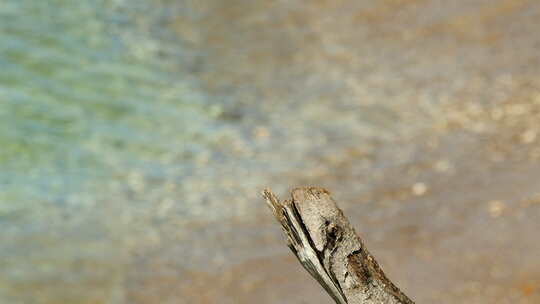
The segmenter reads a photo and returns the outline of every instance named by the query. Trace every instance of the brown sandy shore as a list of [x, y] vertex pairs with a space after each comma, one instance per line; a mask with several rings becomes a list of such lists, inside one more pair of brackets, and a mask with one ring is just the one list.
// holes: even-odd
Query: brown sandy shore
[[[540, 3], [533, 0], [485, 0], [463, 1], [390, 0], [386, 1], [193, 1], [187, 5], [190, 13], [173, 22], [179, 34], [204, 56], [193, 64], [194, 74], [208, 94], [222, 97], [231, 104], [227, 119], [238, 121], [257, 139], [265, 140], [270, 153], [294, 153], [295, 139], [322, 140], [321, 151], [306, 155], [306, 167], [292, 168], [280, 176], [269, 173], [267, 186], [280, 187], [313, 184], [329, 187], [390, 277], [418, 303], [540, 303], [540, 147], [537, 136], [540, 128]], [[127, 296], [134, 303], [328, 303], [332, 301], [302, 269], [283, 245], [279, 231], [261, 200], [256, 198], [257, 211], [251, 218], [233, 218], [229, 222], [193, 223], [191, 242], [185, 243], [186, 253], [194, 246], [224, 252], [223, 261], [203, 266], [188, 263], [175, 273], [162, 254], [150, 255], [133, 270]], [[373, 122], [366, 127], [349, 128], [348, 121], [357, 119]], [[310, 134], [309, 124], [315, 121], [327, 131]]]

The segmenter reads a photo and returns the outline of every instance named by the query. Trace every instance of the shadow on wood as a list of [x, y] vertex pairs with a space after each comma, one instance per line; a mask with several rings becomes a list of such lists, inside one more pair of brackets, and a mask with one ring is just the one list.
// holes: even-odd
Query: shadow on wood
[[287, 244], [303, 266], [322, 286], [338, 304], [415, 304], [394, 285], [386, 276], [374, 258], [365, 247], [362, 241], [331, 197], [328, 191], [321, 188], [311, 187], [293, 189], [290, 200], [280, 201], [269, 189], [263, 190], [263, 195], [276, 218], [280, 223], [287, 237]]

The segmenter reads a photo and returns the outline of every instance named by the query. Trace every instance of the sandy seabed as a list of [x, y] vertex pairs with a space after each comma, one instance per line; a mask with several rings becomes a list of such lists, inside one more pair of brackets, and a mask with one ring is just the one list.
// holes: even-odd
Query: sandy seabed
[[185, 0], [167, 21], [189, 54], [180, 68], [196, 90], [217, 106], [215, 120], [227, 130], [204, 151], [177, 161], [189, 163], [193, 173], [180, 180], [181, 199], [156, 204], [155, 215], [131, 223], [129, 229], [111, 228], [122, 242], [118, 262], [84, 266], [86, 271], [115, 279], [60, 282], [36, 286], [32, 282], [12, 283], [38, 303], [54, 303], [68, 286], [77, 286], [73, 296], [88, 294], [80, 303], [198, 303], [281, 303], [328, 303], [332, 301], [299, 265], [285, 246], [280, 230], [258, 193], [264, 187], [271, 187], [282, 196], [293, 186], [320, 185], [331, 191], [389, 277], [417, 303], [540, 303], [540, 133], [540, 2], [533, 0], [487, 0], [453, 1], [421, 0], [343, 1]]

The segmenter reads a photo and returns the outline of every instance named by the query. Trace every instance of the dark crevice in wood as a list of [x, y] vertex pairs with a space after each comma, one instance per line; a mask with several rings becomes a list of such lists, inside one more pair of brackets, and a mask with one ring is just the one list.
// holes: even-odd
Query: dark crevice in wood
[[268, 204], [281, 225], [287, 237], [287, 244], [305, 269], [315, 278], [334, 300], [338, 304], [415, 304], [394, 285], [386, 276], [377, 262], [369, 252], [346, 218], [325, 189], [312, 187], [292, 190], [292, 200], [280, 201], [268, 189], [263, 192]]

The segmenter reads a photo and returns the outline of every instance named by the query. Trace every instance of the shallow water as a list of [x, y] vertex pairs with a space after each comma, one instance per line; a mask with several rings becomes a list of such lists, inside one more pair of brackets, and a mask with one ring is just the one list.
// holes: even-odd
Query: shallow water
[[536, 242], [540, 224], [539, 184], [540, 80], [539, 35], [540, 6], [534, 1], [465, 1], [459, 5], [440, 1], [272, 1], [187, 1], [145, 0], [9, 1], [0, 5], [0, 269], [0, 303], [330, 303], [287, 250], [257, 191], [268, 185], [281, 194], [292, 186], [317, 184], [330, 188], [390, 277], [419, 303], [537, 303], [540, 299], [540, 243]]
[[182, 221], [197, 213], [196, 209], [180, 203], [182, 182], [191, 175], [197, 164], [191, 159], [204, 158], [219, 141], [222, 131], [215, 118], [220, 110], [191, 88], [181, 62], [191, 55], [181, 49], [181, 40], [161, 25], [166, 23], [169, 5], [147, 1], [7, 1], [0, 6], [0, 80], [1, 103], [0, 154], [1, 172], [0, 224], [2, 228], [0, 296], [5, 303], [54, 303], [109, 303], [116, 296], [131, 237], [150, 237], [153, 228], [133, 228], [134, 223], [156, 217], [172, 207]]

